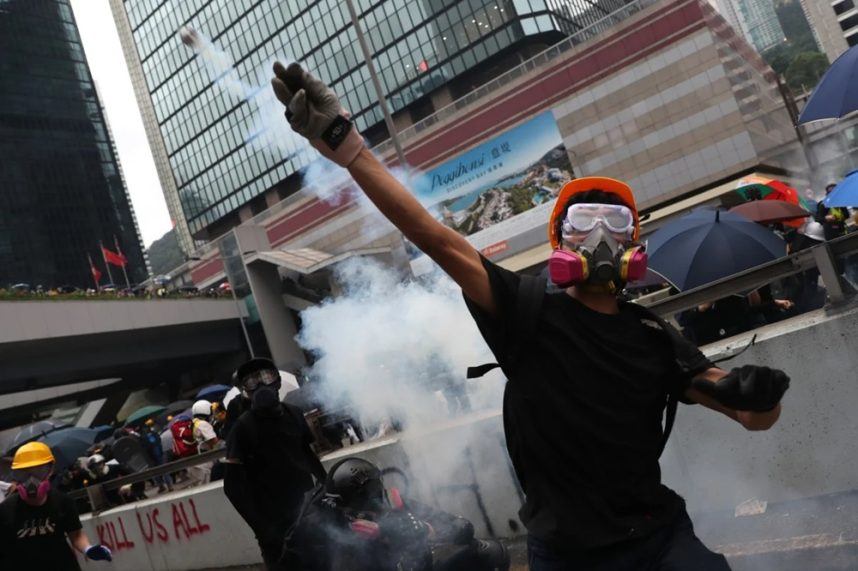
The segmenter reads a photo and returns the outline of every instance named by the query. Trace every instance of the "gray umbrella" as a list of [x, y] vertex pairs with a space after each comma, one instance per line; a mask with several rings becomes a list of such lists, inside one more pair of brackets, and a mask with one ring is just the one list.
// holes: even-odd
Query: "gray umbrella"
[[36, 440], [45, 435], [62, 428], [69, 426], [66, 422], [54, 419], [46, 419], [27, 426], [20, 430], [15, 436], [9, 446], [6, 454], [12, 455], [19, 447], [28, 442]]

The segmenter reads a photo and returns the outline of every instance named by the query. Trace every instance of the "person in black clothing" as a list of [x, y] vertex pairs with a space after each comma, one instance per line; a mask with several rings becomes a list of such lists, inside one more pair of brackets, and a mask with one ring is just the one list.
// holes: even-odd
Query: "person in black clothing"
[[[846, 208], [834, 207], [830, 208], [826, 207], [823, 200], [818, 203], [815, 221], [823, 225], [825, 240], [831, 240], [843, 236], [846, 232], [846, 222], [848, 218], [848, 212]], [[827, 197], [838, 183], [832, 182], [826, 186], [825, 193]]]
[[[120, 463], [107, 463], [105, 457], [100, 454], [95, 454], [87, 460], [86, 470], [89, 476], [87, 485], [103, 484], [122, 477], [131, 475], [135, 473]], [[146, 498], [145, 493], [145, 482], [138, 482], [131, 484], [127, 484], [121, 487], [104, 491], [105, 497], [112, 506], [118, 505]]]
[[510, 561], [506, 548], [499, 541], [475, 539], [473, 525], [464, 518], [443, 512], [401, 496], [396, 488], [385, 489], [380, 469], [369, 461], [354, 457], [341, 459], [332, 467], [325, 481], [306, 495], [299, 519], [287, 535], [285, 559], [292, 569], [307, 571], [507, 571]]
[[15, 492], [0, 504], [0, 570], [29, 570], [80, 571], [80, 566], [69, 544], [88, 559], [110, 561], [112, 557], [109, 549], [100, 545], [91, 545], [82, 527], [74, 502], [62, 492], [51, 488], [50, 481], [55, 461], [49, 446], [39, 442], [31, 442], [23, 446], [16, 452], [12, 466]]
[[224, 491], [231, 503], [255, 533], [267, 568], [271, 570], [286, 569], [281, 560], [285, 535], [297, 517], [305, 493], [314, 487], [313, 477], [323, 482], [327, 474], [311, 446], [313, 437], [300, 409], [280, 402], [278, 392], [280, 385], [279, 371], [271, 360], [258, 358], [248, 361], [237, 370], [237, 385], [249, 396], [250, 409], [244, 412], [230, 432], [227, 441], [227, 454], [224, 463]]
[[322, 155], [345, 168], [371, 201], [409, 240], [435, 261], [462, 289], [471, 313], [507, 377], [503, 411], [508, 450], [527, 501], [519, 514], [529, 531], [530, 571], [570, 569], [660, 569], [727, 570], [726, 559], [709, 551], [694, 535], [682, 498], [662, 484], [658, 460], [663, 444], [661, 418], [667, 404], [681, 398], [720, 412], [751, 430], [767, 429], [776, 422], [789, 380], [785, 373], [764, 367], [747, 366], [727, 372], [717, 368], [656, 315], [635, 304], [617, 302], [626, 279], [645, 270], [645, 256], [638, 244], [639, 222], [631, 189], [619, 180], [592, 177], [573, 180], [562, 188], [548, 227], [554, 253], [548, 263], [552, 279], [561, 290], [546, 294], [544, 281], [510, 272], [485, 259], [463, 236], [436, 220], [366, 147], [334, 92], [295, 63], [287, 67], [275, 62], [272, 85], [293, 130], [306, 138]]
[[222, 425], [220, 435], [222, 439], [226, 440], [229, 434], [237, 421], [246, 410], [250, 410], [251, 401], [248, 395], [241, 388], [238, 384], [237, 369], [232, 375], [232, 384], [241, 390], [239, 394], [231, 399], [228, 403], [226, 409], [226, 417]]

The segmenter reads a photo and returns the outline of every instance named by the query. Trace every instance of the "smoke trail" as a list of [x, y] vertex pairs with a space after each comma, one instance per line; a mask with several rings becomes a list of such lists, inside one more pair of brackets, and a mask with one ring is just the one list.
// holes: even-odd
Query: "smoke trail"
[[[242, 80], [235, 68], [234, 60], [226, 51], [219, 48], [201, 32], [187, 26], [180, 29], [179, 36], [184, 44], [194, 50], [212, 82], [220, 89], [238, 102], [246, 102], [254, 112], [251, 126], [245, 134], [245, 142], [256, 150], [272, 153], [278, 158], [287, 158], [293, 155], [311, 161], [302, 172], [304, 188], [323, 201], [337, 205], [348, 201], [356, 202], [365, 214], [364, 229], [367, 233], [366, 238], [371, 241], [390, 232], [391, 228], [378, 214], [352, 180], [347, 171], [327, 160], [315, 160], [321, 157], [303, 137], [296, 134], [289, 126], [284, 116], [284, 110], [270, 86], [271, 70], [275, 60], [287, 65], [296, 59], [286, 56], [273, 58], [257, 69], [256, 82], [252, 84]], [[411, 188], [420, 183], [421, 172], [407, 167], [391, 169], [392, 174], [406, 187]]]
[[256, 82], [251, 84], [241, 79], [231, 55], [218, 47], [201, 32], [187, 26], [180, 29], [179, 34], [182, 42], [196, 53], [199, 61], [213, 83], [236, 102], [246, 102], [251, 108], [253, 117], [250, 127], [245, 134], [245, 142], [255, 150], [270, 152], [280, 159], [307, 153], [312, 156], [317, 154], [304, 139], [292, 131], [284, 117], [283, 106], [276, 98], [270, 86], [271, 68], [276, 59], [287, 65], [295, 59], [287, 56], [275, 57], [261, 66], [256, 75]]

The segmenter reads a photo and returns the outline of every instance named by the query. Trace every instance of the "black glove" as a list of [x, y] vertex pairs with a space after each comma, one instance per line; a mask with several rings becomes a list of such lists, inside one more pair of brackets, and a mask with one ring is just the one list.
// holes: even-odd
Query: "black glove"
[[386, 514], [379, 522], [381, 537], [393, 544], [401, 545], [416, 544], [428, 541], [429, 531], [429, 526], [415, 517], [412, 513], [405, 511], [394, 511]]
[[713, 398], [722, 405], [734, 410], [744, 411], [767, 412], [776, 407], [789, 387], [790, 379], [783, 371], [767, 367], [751, 365], [746, 365], [740, 368], [735, 368], [726, 376], [714, 383], [705, 379], [695, 378], [692, 383], [692, 387], [702, 393]]

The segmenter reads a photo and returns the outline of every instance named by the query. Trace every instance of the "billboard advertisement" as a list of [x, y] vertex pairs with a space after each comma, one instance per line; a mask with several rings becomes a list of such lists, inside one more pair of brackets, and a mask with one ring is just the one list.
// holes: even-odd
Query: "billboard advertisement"
[[552, 112], [547, 111], [426, 172], [417, 182], [414, 191], [423, 204], [430, 208], [443, 223], [464, 235], [479, 249], [488, 249], [485, 254], [500, 253], [506, 249], [496, 246], [511, 236], [529, 230], [535, 225], [545, 225], [547, 215], [541, 212], [549, 208], [561, 187], [572, 178], [572, 167]]

